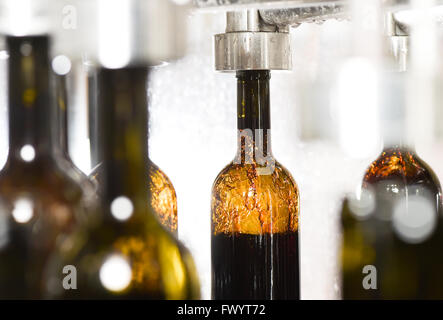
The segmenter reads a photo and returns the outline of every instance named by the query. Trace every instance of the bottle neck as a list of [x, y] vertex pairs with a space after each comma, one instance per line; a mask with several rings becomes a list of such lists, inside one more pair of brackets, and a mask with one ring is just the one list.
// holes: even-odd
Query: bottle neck
[[102, 183], [103, 199], [106, 203], [112, 201], [118, 197], [124, 196], [130, 199], [142, 199], [145, 203], [149, 196], [148, 179], [148, 110], [146, 86], [148, 77], [148, 68], [142, 67], [129, 67], [120, 69], [110, 69], [102, 68], [98, 70], [98, 124], [98, 156], [102, 159], [103, 177]]
[[68, 110], [67, 87], [67, 82], [66, 75], [62, 75], [54, 74], [54, 84], [56, 96], [55, 95], [56, 103], [56, 117], [57, 121], [56, 132], [56, 142], [57, 148], [64, 157], [69, 159], [68, 130]]
[[383, 146], [383, 151], [392, 150], [400, 150], [414, 152], [416, 151], [414, 145], [410, 143], [405, 143], [402, 141], [398, 141], [396, 142], [384, 143]]
[[407, 108], [405, 75], [400, 72], [388, 72], [381, 77], [379, 104], [380, 104], [379, 113], [379, 122], [385, 150], [390, 149], [400, 149], [414, 151], [415, 149], [413, 140], [408, 133], [408, 115]]
[[383, 146], [384, 150], [391, 149], [400, 149], [404, 150], [415, 151], [415, 147], [414, 142], [407, 138], [407, 134], [406, 127], [402, 121], [398, 119], [391, 119], [391, 121], [387, 121], [382, 124], [383, 142]]
[[246, 70], [237, 72], [237, 110], [238, 146], [237, 157], [241, 157], [241, 163], [247, 163], [256, 162], [260, 158], [272, 157], [271, 145], [270, 118], [270, 99], [269, 90], [270, 70]]
[[23, 158], [22, 150], [26, 146], [28, 150], [32, 150], [32, 158], [52, 155], [51, 126], [54, 114], [50, 101], [49, 84], [49, 37], [45, 36], [36, 36], [16, 37], [8, 36], [6, 40], [9, 52], [8, 70], [9, 82], [9, 158]]
[[95, 67], [93, 67], [88, 71], [87, 84], [88, 122], [89, 133], [90, 143], [91, 165], [92, 168], [96, 167], [100, 163], [100, 159], [98, 153], [98, 134], [97, 121], [98, 116], [97, 114], [98, 110], [97, 103], [98, 103], [97, 98], [98, 94], [97, 93], [97, 71]]

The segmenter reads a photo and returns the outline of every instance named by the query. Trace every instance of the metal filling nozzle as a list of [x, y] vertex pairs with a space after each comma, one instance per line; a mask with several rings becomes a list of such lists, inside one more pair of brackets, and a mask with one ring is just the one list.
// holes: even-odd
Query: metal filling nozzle
[[232, 12], [227, 12], [227, 20], [226, 33], [215, 35], [215, 66], [217, 71], [256, 70], [287, 70], [291, 69], [291, 55], [289, 31], [289, 26], [279, 26], [268, 24], [262, 19], [258, 10], [252, 9]]

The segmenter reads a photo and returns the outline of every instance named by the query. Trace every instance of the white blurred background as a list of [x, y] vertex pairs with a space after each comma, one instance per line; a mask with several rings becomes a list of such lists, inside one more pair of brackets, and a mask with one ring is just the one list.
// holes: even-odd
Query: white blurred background
[[[359, 59], [345, 59], [349, 52], [350, 22], [333, 20], [320, 24], [304, 24], [291, 30], [293, 50], [293, 70], [289, 72], [273, 72], [271, 82], [272, 145], [275, 157], [291, 172], [299, 187], [301, 198], [300, 224], [301, 232], [301, 295], [303, 299], [340, 299], [339, 261], [338, 256], [340, 242], [339, 219], [341, 201], [347, 191], [351, 191], [362, 176], [364, 170], [381, 150], [378, 128], [373, 72], [370, 65]], [[225, 32], [225, 16], [220, 13], [194, 13], [188, 17], [188, 53], [182, 60], [154, 69], [149, 86], [150, 108], [150, 157], [169, 176], [178, 194], [179, 237], [192, 252], [199, 271], [204, 299], [210, 299], [210, 204], [212, 183], [220, 170], [233, 159], [236, 149], [236, 74], [215, 73], [213, 58], [213, 34]], [[416, 100], [424, 103], [411, 109], [422, 116], [409, 122], [411, 135], [422, 132], [417, 146], [418, 152], [433, 168], [441, 179], [443, 172], [443, 146], [441, 138], [438, 80], [432, 72], [421, 74], [423, 85], [414, 87]], [[70, 152], [75, 163], [87, 174], [90, 170], [86, 107], [80, 98], [70, 115]], [[0, 52], [0, 166], [4, 164], [7, 153], [7, 111], [5, 55]], [[436, 100], [427, 101], [420, 90], [430, 90], [426, 83], [434, 89], [426, 97], [434, 95]], [[420, 52], [417, 67], [420, 71], [420, 61], [427, 59]], [[409, 78], [414, 84], [416, 75]], [[440, 67], [434, 64], [434, 71]]]

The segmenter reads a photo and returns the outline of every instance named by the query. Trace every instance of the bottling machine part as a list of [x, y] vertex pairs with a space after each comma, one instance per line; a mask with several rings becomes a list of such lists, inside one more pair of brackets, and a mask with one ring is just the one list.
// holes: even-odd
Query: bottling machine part
[[302, 23], [310, 22], [321, 23], [327, 20], [334, 19], [345, 19], [349, 18], [349, 14], [347, 11], [345, 6], [341, 4], [329, 4], [325, 5], [321, 5], [314, 7], [285, 8], [279, 9], [267, 9], [259, 11], [262, 19], [269, 24], [281, 26], [296, 26]]
[[385, 20], [384, 31], [388, 39], [388, 45], [389, 51], [396, 63], [396, 71], [401, 72], [406, 71], [408, 67], [409, 49], [409, 28], [402, 24], [397, 21], [395, 13], [391, 12], [387, 12], [385, 16]]
[[[207, 11], [211, 12], [224, 11], [231, 11], [251, 9], [259, 10], [260, 15], [266, 23], [274, 25], [285, 25], [295, 26], [302, 23], [309, 22], [321, 23], [327, 20], [334, 19], [347, 19], [350, 15], [350, 3], [357, 0], [194, 0], [194, 4], [198, 11]], [[379, 0], [385, 10], [398, 14], [398, 21], [402, 28], [407, 29], [413, 18], [414, 14], [405, 15], [402, 13], [413, 12], [414, 10], [410, 0]], [[432, 10], [432, 19], [435, 19], [437, 23], [443, 24], [443, 0], [435, 0]]]
[[275, 25], [267, 24], [261, 17], [258, 10], [254, 9], [231, 12], [227, 12], [227, 16], [226, 33], [215, 35], [215, 70], [220, 71], [257, 70], [287, 70], [291, 69], [291, 58], [290, 39], [287, 26], [279, 27]]
[[[193, 0], [194, 4], [199, 8], [205, 10], [213, 10], [219, 8], [229, 10], [233, 10], [251, 8], [261, 9], [276, 8], [294, 8], [309, 7], [313, 8], [324, 5], [348, 5], [352, 0]], [[380, 0], [380, 3], [386, 8], [399, 8], [410, 7], [410, 0]]]
[[215, 36], [215, 67], [217, 71], [255, 70], [287, 70], [291, 69], [291, 55], [289, 34], [276, 32], [236, 32], [232, 33], [219, 34]]
[[346, 3], [349, 0], [194, 0], [195, 5], [201, 8], [226, 8], [230, 10], [232, 9], [259, 8], [259, 9], [266, 8], [276, 8], [299, 7], [314, 7], [319, 5], [328, 4]]
[[200, 11], [210, 11], [219, 10], [238, 11], [250, 9], [258, 10], [262, 19], [267, 23], [272, 25], [287, 26], [295, 26], [304, 22], [315, 22], [320, 23], [328, 19], [341, 18], [347, 17], [346, 1], [316, 0], [315, 1], [309, 0], [286, 1], [276, 0], [272, 1], [222, 0], [196, 0], [195, 3], [199, 8]]
[[[349, 19], [349, 12], [347, 5], [348, 1], [241, 1], [219, 0], [215, 3], [222, 8], [227, 5], [256, 4], [255, 8], [227, 12], [226, 33], [215, 35], [215, 70], [220, 71], [253, 70], [265, 69], [272, 70], [291, 70], [291, 50], [289, 33], [289, 27], [295, 27], [302, 23], [310, 22], [321, 23], [330, 19]], [[384, 3], [387, 8], [396, 8], [386, 14], [385, 33], [389, 40], [389, 48], [398, 65], [400, 71], [406, 70], [409, 47], [408, 24], [398, 22], [396, 16], [407, 3], [402, 0], [385, 0]], [[211, 0], [207, 0], [202, 6], [211, 6]], [[271, 2], [271, 6], [263, 8], [263, 5]], [[294, 6], [278, 8], [283, 4]]]
[[409, 53], [409, 36], [389, 36], [389, 49], [392, 56], [396, 63], [396, 71], [401, 72], [407, 71], [408, 67]]

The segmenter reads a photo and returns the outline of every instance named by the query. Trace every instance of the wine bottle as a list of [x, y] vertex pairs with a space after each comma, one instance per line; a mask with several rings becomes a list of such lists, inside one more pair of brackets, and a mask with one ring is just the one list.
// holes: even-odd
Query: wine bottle
[[50, 39], [46, 36], [28, 36], [20, 37], [6, 36], [6, 42], [9, 53], [8, 68], [9, 116], [9, 151], [7, 161], [0, 175], [0, 298], [41, 298], [46, 284], [42, 280], [47, 260], [57, 241], [61, 240], [71, 232], [78, 221], [87, 217], [83, 203], [83, 189], [70, 175], [65, 173], [64, 167], [59, 163], [57, 145], [54, 141], [54, 120], [55, 106], [51, 103], [49, 58], [48, 53]]
[[148, 201], [150, 192], [145, 183], [149, 181], [147, 149], [147, 99], [146, 88], [148, 69], [142, 66], [130, 66], [120, 69], [99, 68], [98, 73], [98, 114], [99, 154], [102, 161], [102, 194], [100, 198], [101, 204], [94, 221], [85, 225], [59, 246], [51, 262], [50, 282], [59, 283], [64, 280], [63, 267], [68, 265], [75, 267], [76, 277], [75, 289], [62, 287], [49, 293], [51, 297], [81, 299], [93, 298], [148, 299], [193, 299], [199, 297], [199, 286], [194, 264], [190, 253], [177, 239], [162, 227]]
[[443, 299], [443, 276], [441, 272], [443, 265], [442, 245], [443, 241], [443, 230], [441, 194], [440, 182], [431, 168], [417, 155], [413, 144], [405, 138], [404, 110], [406, 105], [401, 99], [405, 92], [394, 90], [400, 86], [395, 76], [393, 81], [389, 80], [385, 87], [391, 89], [389, 103], [382, 108], [382, 122], [384, 141], [384, 148], [381, 154], [367, 169], [357, 195], [352, 196], [345, 200], [342, 211], [343, 238], [342, 265], [343, 299]]
[[257, 71], [237, 71], [238, 80], [237, 95], [238, 150], [234, 160], [219, 173], [213, 185], [212, 194], [212, 298], [217, 299], [299, 299], [299, 259], [298, 236], [299, 196], [297, 185], [290, 174], [272, 155], [270, 140], [270, 104], [269, 89], [270, 71], [261, 70]]

